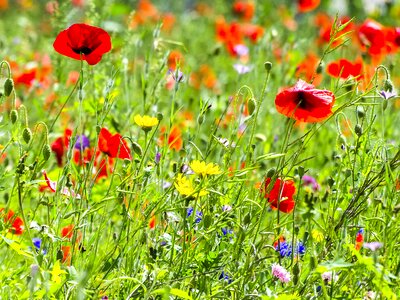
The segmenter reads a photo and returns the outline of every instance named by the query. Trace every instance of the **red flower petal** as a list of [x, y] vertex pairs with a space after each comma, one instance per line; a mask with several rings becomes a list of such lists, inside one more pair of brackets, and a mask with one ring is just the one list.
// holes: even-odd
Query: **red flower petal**
[[320, 0], [298, 0], [298, 8], [299, 12], [303, 12], [302, 13], [311, 11], [318, 7], [320, 3]]
[[119, 133], [112, 135], [106, 128], [102, 128], [99, 135], [99, 139], [98, 143], [99, 149], [110, 157], [115, 158], [117, 157], [123, 159], [127, 159], [131, 160], [130, 150], [126, 142]]
[[313, 85], [307, 83], [302, 80], [299, 80], [294, 87], [286, 89], [281, 92], [276, 96], [275, 103], [278, 112], [290, 118], [292, 118], [298, 121], [310, 123], [322, 121], [332, 114], [332, 107], [336, 98], [331, 91], [315, 89]]
[[101, 59], [103, 55], [111, 50], [111, 39], [107, 32], [100, 28], [84, 24], [74, 24], [65, 30], [60, 32], [56, 38], [53, 44], [54, 49], [59, 53], [68, 57], [79, 60], [81, 59], [86, 60], [88, 64], [93, 65], [97, 64]]

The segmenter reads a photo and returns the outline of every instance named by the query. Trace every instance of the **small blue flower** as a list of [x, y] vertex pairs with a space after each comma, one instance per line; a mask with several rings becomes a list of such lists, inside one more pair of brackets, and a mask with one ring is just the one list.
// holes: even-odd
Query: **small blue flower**
[[38, 249], [42, 248], [41, 247], [41, 245], [42, 241], [41, 238], [33, 238], [32, 241], [34, 246]]
[[[195, 223], [199, 223], [202, 219], [203, 213], [199, 211], [196, 211], [195, 215], [196, 215]], [[194, 210], [193, 207], [189, 207], [187, 210], [187, 217], [190, 217], [192, 214]]]
[[221, 228], [221, 230], [224, 236], [229, 235], [227, 234], [231, 234], [234, 232], [230, 229], [224, 228]]
[[222, 279], [228, 282], [229, 285], [233, 280], [228, 276], [230, 275], [227, 275], [223, 270], [219, 277], [220, 281]]

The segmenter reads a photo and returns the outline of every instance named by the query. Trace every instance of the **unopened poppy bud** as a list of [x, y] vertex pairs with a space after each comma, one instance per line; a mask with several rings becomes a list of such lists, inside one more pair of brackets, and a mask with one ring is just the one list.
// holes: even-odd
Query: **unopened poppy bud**
[[270, 168], [267, 172], [266, 176], [268, 177], [266, 178], [270, 178], [273, 177], [276, 172], [276, 169], [274, 168]]
[[197, 119], [197, 122], [200, 126], [201, 125], [204, 123], [204, 118], [205, 120], [204, 114], [200, 114]]
[[32, 138], [32, 133], [30, 129], [31, 128], [25, 127], [27, 128], [24, 128], [22, 135], [24, 140], [26, 144], [28, 144]]
[[43, 157], [46, 162], [50, 157], [51, 153], [51, 149], [49, 145], [47, 144], [46, 143], [43, 147], [42, 152]]
[[360, 118], [364, 118], [365, 114], [365, 112], [363, 108], [362, 107], [358, 107], [357, 110], [357, 116]]
[[249, 114], [252, 115], [256, 108], [256, 106], [257, 104], [255, 99], [254, 98], [250, 98], [252, 99], [249, 99], [247, 105]]
[[251, 220], [251, 216], [250, 213], [247, 213], [244, 218], [243, 221], [244, 225], [246, 225], [250, 224]]
[[272, 69], [272, 63], [268, 61], [264, 63], [265, 70], [268, 72]]
[[138, 143], [134, 142], [131, 143], [133, 151], [139, 156], [142, 157], [143, 155], [143, 151], [141, 147]]
[[159, 112], [158, 112], [156, 116], [158, 121], [161, 122], [159, 121], [163, 120], [163, 114]]
[[320, 64], [318, 64], [316, 71], [317, 74], [321, 74], [324, 68], [324, 65], [322, 61]]
[[102, 128], [98, 125], [96, 125], [96, 131], [99, 136], [101, 129]]
[[346, 144], [347, 140], [346, 142], [346, 137], [342, 134], [341, 133], [338, 137], [338, 144]]
[[304, 173], [305, 170], [303, 166], [299, 166], [297, 169], [297, 172], [300, 178], [302, 178], [305, 172]]
[[357, 136], [361, 136], [363, 134], [363, 130], [361, 125], [360, 124], [356, 124], [355, 129], [355, 134], [356, 132]]
[[4, 92], [5, 96], [9, 97], [11, 93], [14, 88], [14, 84], [13, 79], [9, 78], [7, 78], [4, 83]]
[[15, 123], [18, 119], [18, 113], [14, 108], [12, 111], [11, 109], [10, 116], [10, 117], [12, 124], [16, 124]]
[[345, 172], [345, 176], [347, 177], [351, 176], [352, 172], [351, 169], [346, 169]]
[[391, 80], [390, 79], [386, 79], [384, 82], [383, 90], [385, 91], [392, 92], [393, 92], [394, 88], [394, 86]]

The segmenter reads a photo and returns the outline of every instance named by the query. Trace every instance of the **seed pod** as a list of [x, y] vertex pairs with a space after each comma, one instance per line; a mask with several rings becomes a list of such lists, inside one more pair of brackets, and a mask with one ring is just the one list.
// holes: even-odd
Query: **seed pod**
[[13, 79], [9, 78], [7, 78], [4, 83], [4, 92], [5, 96], [9, 97], [11, 93], [14, 88], [14, 84]]
[[30, 129], [31, 128], [25, 127], [27, 128], [24, 128], [22, 135], [24, 140], [26, 144], [28, 144], [32, 138], [32, 133]]
[[255, 99], [253, 98], [252, 98], [248, 100], [247, 106], [249, 114], [252, 115], [256, 108], [257, 104]]
[[15, 124], [18, 119], [18, 113], [14, 108], [12, 111], [11, 109], [10, 116], [10, 117], [12, 124]]
[[46, 143], [43, 147], [42, 152], [43, 157], [46, 162], [50, 157], [51, 153], [51, 149], [49, 145], [47, 144]]

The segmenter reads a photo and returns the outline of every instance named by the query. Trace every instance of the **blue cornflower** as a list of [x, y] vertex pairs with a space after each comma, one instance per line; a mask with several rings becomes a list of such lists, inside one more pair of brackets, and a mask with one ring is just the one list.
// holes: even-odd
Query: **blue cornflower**
[[40, 250], [42, 241], [41, 238], [33, 238], [32, 241], [34, 246], [39, 250]]
[[[195, 223], [199, 223], [202, 219], [203, 213], [200, 211], [196, 211], [196, 216]], [[192, 207], [189, 207], [187, 210], [187, 217], [190, 217], [192, 214], [194, 210]]]
[[229, 285], [233, 280], [229, 277], [231, 276], [227, 275], [223, 270], [219, 277], [220, 281], [222, 279], [228, 282]]

